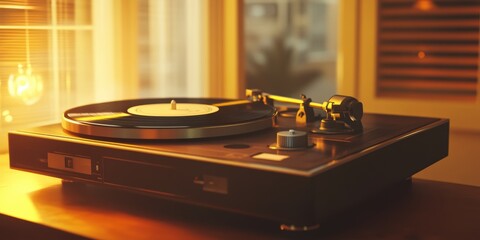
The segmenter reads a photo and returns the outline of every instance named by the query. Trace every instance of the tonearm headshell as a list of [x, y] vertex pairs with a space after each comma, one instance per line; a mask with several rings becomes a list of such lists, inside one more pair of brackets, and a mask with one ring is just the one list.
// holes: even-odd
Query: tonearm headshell
[[363, 104], [353, 97], [340, 95], [334, 95], [327, 101], [320, 103], [312, 102], [311, 98], [308, 98], [304, 95], [299, 99], [275, 95], [266, 93], [258, 89], [246, 89], [246, 97], [252, 101], [261, 101], [269, 105], [273, 106], [275, 101], [284, 103], [299, 104], [299, 108], [296, 114], [296, 124], [299, 126], [305, 126], [309, 123], [313, 122], [317, 119], [314, 112], [314, 108], [319, 109], [324, 112], [324, 116], [322, 116], [319, 126], [311, 130], [313, 133], [326, 134], [334, 134], [355, 133], [363, 131], [363, 126], [361, 121], [363, 114]]

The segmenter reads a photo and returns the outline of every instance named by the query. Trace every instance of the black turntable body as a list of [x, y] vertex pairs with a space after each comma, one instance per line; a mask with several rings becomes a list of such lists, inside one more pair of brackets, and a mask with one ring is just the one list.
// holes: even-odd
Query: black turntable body
[[[104, 136], [85, 137], [89, 134], [76, 134], [57, 124], [13, 132], [9, 133], [10, 164], [12, 168], [48, 175], [72, 181], [98, 184], [152, 195], [185, 203], [225, 210], [272, 220], [279, 223], [284, 230], [308, 230], [318, 227], [329, 218], [395, 184], [410, 178], [414, 174], [448, 155], [449, 121], [445, 119], [374, 114], [363, 114], [361, 122], [361, 130], [334, 134], [320, 134], [311, 132], [311, 128], [318, 128], [319, 121], [311, 121], [300, 125], [293, 115], [275, 113], [273, 126], [241, 133], [210, 136], [203, 138], [161, 139], [111, 139]], [[305, 135], [299, 144], [293, 137], [298, 135]], [[201, 131], [208, 135], [209, 127], [205, 127]], [[229, 129], [213, 129], [215, 133]]]

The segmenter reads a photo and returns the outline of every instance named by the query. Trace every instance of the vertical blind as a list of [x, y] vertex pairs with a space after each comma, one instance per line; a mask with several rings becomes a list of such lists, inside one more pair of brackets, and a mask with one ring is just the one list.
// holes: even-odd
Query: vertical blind
[[478, 94], [479, 73], [480, 5], [480, 1], [476, 0], [378, 0], [377, 69], [376, 94], [380, 97], [396, 97], [453, 99], [469, 101], [475, 101]]

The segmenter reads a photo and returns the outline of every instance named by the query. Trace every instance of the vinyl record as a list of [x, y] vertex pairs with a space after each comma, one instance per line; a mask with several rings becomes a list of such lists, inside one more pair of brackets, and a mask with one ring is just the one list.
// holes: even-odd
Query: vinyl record
[[251, 132], [272, 127], [273, 118], [276, 113], [274, 108], [259, 102], [252, 102], [245, 100], [189, 98], [179, 98], [177, 99], [144, 99], [117, 101], [82, 106], [70, 109], [65, 112], [62, 119], [62, 127], [69, 132], [88, 136], [127, 139], [179, 139], [202, 138], [233, 135]]

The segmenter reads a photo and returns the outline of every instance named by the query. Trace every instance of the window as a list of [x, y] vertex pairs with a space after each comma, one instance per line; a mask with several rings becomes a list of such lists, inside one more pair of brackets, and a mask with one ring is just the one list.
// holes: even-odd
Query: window
[[88, 64], [92, 59], [92, 25], [91, 4], [89, 0], [81, 1], [67, 0], [57, 1], [35, 0], [17, 0], [0, 2], [0, 53], [0, 110], [1, 114], [0, 129], [2, 142], [0, 151], [6, 148], [6, 137], [7, 131], [16, 128], [49, 123], [60, 118], [61, 110], [77, 102], [78, 98], [90, 98], [92, 83], [92, 66]]
[[336, 92], [336, 80], [337, 20], [338, 16], [337, 1], [327, 0], [244, 0], [244, 24], [246, 84], [248, 88], [258, 88], [270, 93], [298, 98], [304, 93], [314, 101], [324, 101]]
[[142, 0], [127, 1], [107, 0], [96, 1], [86, 0], [12, 0], [0, 2], [0, 83], [0, 143], [0, 152], [7, 150], [7, 132], [13, 130], [59, 122], [64, 110], [72, 107], [90, 103], [135, 98], [164, 97], [237, 97], [245, 95], [239, 86], [238, 35], [238, 1]]
[[139, 13], [143, 15], [142, 21], [139, 25], [140, 28], [144, 28], [140, 34], [140, 40], [144, 47], [143, 51], [139, 54], [140, 58], [139, 66], [140, 72], [143, 76], [140, 87], [141, 97], [200, 97], [206, 95], [204, 84], [202, 80], [202, 43], [202, 6], [201, 1], [175, 0], [160, 1], [152, 0], [150, 1], [139, 1], [144, 8]]

